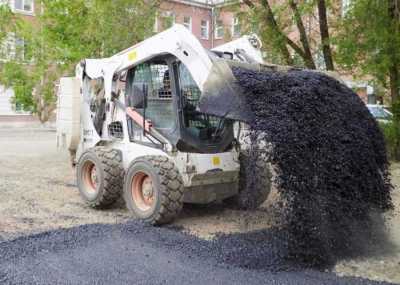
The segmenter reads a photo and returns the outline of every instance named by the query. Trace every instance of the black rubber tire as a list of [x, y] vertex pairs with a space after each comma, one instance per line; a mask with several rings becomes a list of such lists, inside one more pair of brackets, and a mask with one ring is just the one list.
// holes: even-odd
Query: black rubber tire
[[[111, 149], [103, 147], [95, 147], [85, 152], [80, 158], [76, 166], [77, 184], [81, 195], [84, 200], [90, 207], [97, 208], [107, 208], [121, 197], [124, 173], [122, 165], [122, 156], [119, 150]], [[95, 191], [90, 191], [84, 180], [84, 168], [86, 163], [93, 163], [96, 168], [96, 175], [99, 176]]]
[[272, 182], [271, 179], [272, 177], [270, 165], [266, 160], [265, 155], [261, 154], [254, 154], [251, 158], [248, 151], [241, 151], [239, 158], [240, 162], [239, 183], [239, 194], [225, 200], [231, 207], [244, 210], [253, 210], [257, 208], [266, 201], [271, 191]]
[[[166, 157], [162, 156], [143, 156], [133, 161], [126, 173], [124, 185], [124, 198], [128, 208], [136, 216], [140, 219], [153, 225], [161, 225], [171, 222], [182, 211], [184, 188], [182, 179], [178, 171], [173, 162]], [[132, 181], [134, 176], [139, 174], [137, 173], [144, 173], [151, 178], [153, 184], [154, 198], [155, 200], [150, 209], [143, 211], [134, 201], [132, 191]]]

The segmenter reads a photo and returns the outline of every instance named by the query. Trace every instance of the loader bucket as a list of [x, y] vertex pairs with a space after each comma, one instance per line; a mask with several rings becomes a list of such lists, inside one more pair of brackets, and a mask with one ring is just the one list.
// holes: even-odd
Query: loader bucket
[[233, 120], [246, 122], [248, 123], [252, 121], [253, 117], [252, 113], [247, 102], [246, 97], [241, 87], [240, 87], [229, 66], [225, 61], [221, 60], [213, 61], [213, 66], [208, 78], [203, 86], [203, 91], [200, 99], [199, 106], [200, 112]]

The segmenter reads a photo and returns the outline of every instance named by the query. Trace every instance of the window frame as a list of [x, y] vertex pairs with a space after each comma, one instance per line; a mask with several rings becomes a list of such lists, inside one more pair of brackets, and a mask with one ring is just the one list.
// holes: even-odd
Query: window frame
[[[190, 31], [192, 31], [192, 17], [190, 16], [183, 16], [183, 26], [184, 26]], [[185, 18], [188, 19], [189, 19], [189, 23], [185, 23]]]
[[31, 10], [25, 10], [25, 1], [28, 1], [26, 0], [20, 0], [22, 4], [22, 9], [16, 7], [16, 1], [14, 1], [13, 6], [13, 10], [18, 13], [23, 14], [30, 15], [34, 15], [35, 8], [35, 4], [34, 0], [31, 0]]
[[25, 55], [26, 53], [26, 42], [24, 38], [21, 38], [17, 36], [15, 36], [14, 39], [14, 58], [21, 61], [25, 61], [26, 57]]
[[[170, 28], [175, 24], [176, 24], [176, 14], [172, 11], [163, 11], [161, 14], [161, 19], [162, 23], [161, 25], [163, 30]], [[170, 26], [166, 25], [166, 21], [171, 21]]]
[[[149, 69], [145, 71], [147, 77], [149, 78], [144, 77], [146, 81], [142, 82], [148, 85], [148, 102], [146, 108], [146, 120], [154, 121], [155, 125], [161, 121], [159, 120], [154, 120], [154, 117], [150, 118], [148, 113], [150, 106], [149, 101], [160, 102], [168, 102], [172, 105], [173, 115], [173, 126], [166, 128], [160, 128], [160, 126], [154, 126], [154, 128], [167, 137], [168, 137], [176, 131], [178, 124], [177, 107], [176, 109], [177, 100], [175, 94], [176, 94], [175, 87], [173, 80], [174, 77], [172, 65], [168, 59], [161, 58], [159, 59], [151, 60], [137, 65], [131, 68], [127, 71], [127, 75], [125, 89], [125, 103], [127, 107], [132, 107], [128, 105], [127, 96], [131, 96], [130, 94], [132, 91], [130, 84], [133, 86], [137, 72], [143, 65], [145, 69]], [[158, 88], [154, 89], [155, 86], [157, 86], [158, 82], [155, 83], [154, 71], [153, 66], [157, 66], [160, 65], [164, 65], [168, 68], [163, 72], [167, 71], [169, 72], [171, 88], [170, 98], [165, 98], [161, 97], [155, 98], [149, 93], [153, 93], [156, 89], [158, 93]], [[129, 119], [127, 121], [129, 137], [131, 141], [141, 141], [141, 139], [136, 138], [135, 132], [139, 132], [143, 129], [138, 126], [133, 120]], [[143, 109], [141, 108], [136, 110], [141, 114]]]
[[24, 62], [26, 59], [26, 42], [24, 38], [21, 38], [17, 36], [14, 32], [9, 32], [3, 41], [0, 45], [0, 62], [5, 61], [11, 60], [15, 60], [19, 62]]
[[[197, 88], [198, 88], [197, 84], [194, 81], [193, 76], [190, 71], [184, 63], [180, 61], [176, 61], [174, 64], [174, 71], [176, 83], [175, 89], [177, 93], [177, 97], [179, 98], [178, 109], [179, 115], [180, 137], [183, 143], [177, 146], [179, 151], [187, 152], [202, 153], [217, 153], [224, 152], [232, 146], [231, 142], [233, 141], [234, 137], [233, 128], [233, 124], [231, 120], [223, 122], [224, 126], [222, 131], [220, 135], [220, 140], [216, 141], [210, 141], [210, 139], [204, 140], [198, 139], [200, 138], [192, 133], [189, 128], [185, 123], [186, 118], [184, 112], [184, 104], [185, 100], [183, 99], [182, 84], [181, 79], [183, 78], [182, 74], [181, 64], [186, 69], [185, 71], [190, 76]], [[200, 98], [202, 95], [200, 90], [200, 92]]]
[[[201, 20], [200, 25], [200, 38], [204, 40], [209, 40], [209, 21], [207, 20]], [[205, 28], [206, 34], [206, 36], [203, 36], [203, 28]], [[206, 25], [204, 26], [203, 27], [203, 23], [204, 21]]]
[[[231, 30], [232, 37], [240, 37], [241, 35], [240, 25], [240, 21], [239, 17], [234, 16], [232, 19], [232, 23]], [[239, 30], [237, 31], [235, 31], [235, 27], [238, 27]], [[239, 33], [236, 33], [237, 32]]]
[[[222, 20], [216, 20], [215, 23], [215, 29], [214, 38], [217, 39], [223, 39], [224, 35], [224, 24]], [[219, 31], [222, 31], [222, 34], [220, 35], [219, 36]], [[220, 23], [221, 23], [221, 25], [217, 24]]]

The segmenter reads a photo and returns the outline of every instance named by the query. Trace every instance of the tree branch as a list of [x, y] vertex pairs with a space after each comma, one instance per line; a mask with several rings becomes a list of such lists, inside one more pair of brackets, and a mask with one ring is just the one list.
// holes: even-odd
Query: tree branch
[[[391, 61], [389, 67], [389, 77], [390, 91], [392, 100], [392, 104], [399, 100], [400, 92], [400, 78], [399, 59], [396, 55], [396, 47], [394, 43], [395, 42], [391, 42], [389, 46], [390, 55]], [[391, 25], [390, 30], [393, 35], [398, 35], [400, 31], [400, 5], [399, 0], [388, 0], [388, 14], [391, 21]]]
[[262, 7], [263, 6], [266, 10], [266, 16], [265, 20], [267, 24], [274, 32], [280, 39], [277, 42], [280, 50], [286, 62], [286, 64], [291, 65], [293, 64], [293, 61], [291, 57], [288, 49], [286, 45], [288, 38], [283, 34], [276, 21], [273, 14], [271, 7], [268, 2], [267, 0], [261, 0]]
[[243, 4], [244, 3], [250, 8], [254, 8], [255, 7], [254, 3], [250, 0], [243, 0]]
[[312, 55], [308, 39], [304, 25], [299, 11], [296, 3], [295, 0], [289, 0], [289, 4], [294, 14], [295, 21], [300, 35], [300, 40], [302, 44], [304, 51], [304, 55], [303, 59], [307, 67], [311, 69], [316, 69], [316, 68]]

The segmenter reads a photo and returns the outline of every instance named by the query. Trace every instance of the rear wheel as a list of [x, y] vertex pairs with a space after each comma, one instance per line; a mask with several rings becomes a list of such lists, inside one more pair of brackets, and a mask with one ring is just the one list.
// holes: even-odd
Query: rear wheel
[[183, 203], [183, 183], [180, 175], [173, 163], [167, 157], [159, 156], [145, 156], [135, 160], [131, 165], [126, 173], [124, 185], [124, 196], [127, 206], [138, 218], [155, 225], [165, 224], [172, 221], [181, 211]]
[[76, 167], [77, 182], [80, 193], [82, 197], [88, 205], [94, 208], [104, 208], [115, 202], [121, 195], [123, 177], [122, 160], [119, 150], [109, 149], [102, 147], [96, 147], [85, 152], [81, 157]]
[[253, 153], [252, 155], [247, 151], [242, 151], [240, 154], [240, 162], [239, 185], [239, 193], [233, 197], [227, 199], [226, 202], [236, 208], [247, 210], [252, 210], [257, 208], [266, 201], [270, 193], [272, 184], [271, 180], [272, 176], [270, 163], [266, 160], [266, 155], [262, 153]]

